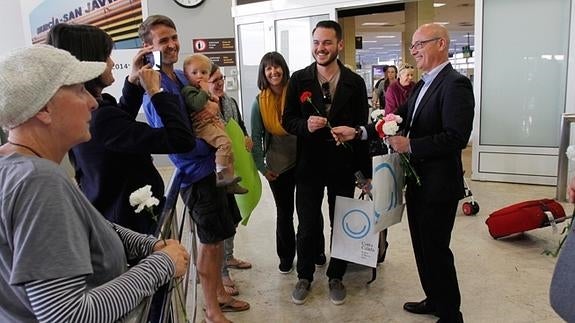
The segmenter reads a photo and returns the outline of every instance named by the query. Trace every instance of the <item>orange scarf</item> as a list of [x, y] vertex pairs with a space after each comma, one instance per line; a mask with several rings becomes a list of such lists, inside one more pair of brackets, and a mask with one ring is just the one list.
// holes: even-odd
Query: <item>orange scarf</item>
[[278, 136], [284, 136], [288, 134], [281, 125], [281, 121], [284, 109], [287, 86], [285, 86], [282, 93], [281, 97], [276, 96], [269, 88], [261, 91], [259, 97], [259, 105], [263, 123], [266, 130], [273, 135]]

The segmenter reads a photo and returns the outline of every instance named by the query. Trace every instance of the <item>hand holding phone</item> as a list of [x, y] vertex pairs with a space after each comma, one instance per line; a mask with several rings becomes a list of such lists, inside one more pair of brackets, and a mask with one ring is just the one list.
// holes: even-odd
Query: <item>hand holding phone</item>
[[146, 65], [150, 65], [153, 70], [160, 70], [162, 65], [162, 56], [161, 51], [153, 51], [144, 55], [143, 60], [144, 58], [144, 64]]

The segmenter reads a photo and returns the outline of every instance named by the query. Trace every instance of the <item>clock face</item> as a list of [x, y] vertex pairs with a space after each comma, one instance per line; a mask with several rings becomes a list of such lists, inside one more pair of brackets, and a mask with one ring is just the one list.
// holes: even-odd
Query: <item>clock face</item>
[[205, 1], [203, 0], [174, 0], [177, 4], [183, 7], [188, 8], [192, 8], [196, 7], [200, 5]]

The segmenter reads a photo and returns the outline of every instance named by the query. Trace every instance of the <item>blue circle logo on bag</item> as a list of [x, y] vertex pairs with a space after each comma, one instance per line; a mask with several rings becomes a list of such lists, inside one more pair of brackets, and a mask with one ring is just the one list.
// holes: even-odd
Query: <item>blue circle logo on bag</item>
[[364, 211], [357, 209], [352, 209], [345, 214], [342, 219], [342, 227], [345, 234], [350, 237], [354, 239], [361, 239], [368, 235], [370, 231], [371, 227], [371, 223], [368, 215]]
[[378, 188], [374, 188], [374, 196], [378, 196], [374, 201], [374, 213], [376, 221], [381, 217], [382, 213], [390, 211], [398, 206], [402, 192], [402, 185], [398, 185], [398, 177], [391, 164], [386, 161], [374, 166], [373, 177], [377, 176], [381, 176], [382, 180], [377, 183], [381, 185], [386, 185], [386, 188], [381, 187], [378, 189], [389, 194], [378, 194], [377, 191]]

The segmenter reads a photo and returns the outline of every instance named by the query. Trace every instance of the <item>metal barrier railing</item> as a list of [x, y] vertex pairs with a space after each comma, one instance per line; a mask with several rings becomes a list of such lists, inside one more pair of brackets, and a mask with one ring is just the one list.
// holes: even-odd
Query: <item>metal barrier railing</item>
[[556, 200], [561, 201], [566, 201], [566, 194], [568, 170], [568, 166], [569, 162], [567, 156], [565, 154], [570, 141], [570, 133], [571, 123], [575, 122], [575, 114], [571, 113], [565, 113], [562, 115], [562, 119], [560, 131], [560, 140], [558, 156], [558, 168], [557, 179], [556, 196]]
[[[197, 248], [196, 241], [195, 226], [190, 216], [187, 216], [186, 208], [180, 213], [177, 212], [177, 204], [180, 193], [180, 188], [183, 177], [179, 171], [175, 169], [170, 180], [163, 210], [159, 220], [159, 225], [155, 234], [159, 239], [175, 239], [180, 241], [191, 254], [191, 259], [190, 266], [187, 273], [183, 278], [177, 279], [172, 279], [166, 287], [161, 289], [156, 293], [155, 297], [159, 295], [162, 299], [161, 313], [156, 321], [162, 323], [182, 323], [195, 322], [197, 314], [197, 266]], [[152, 308], [153, 297], [149, 297], [140, 304], [123, 322], [134, 323], [146, 323], [149, 321]]]

